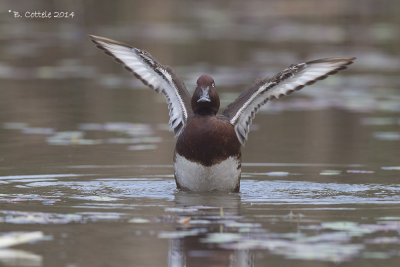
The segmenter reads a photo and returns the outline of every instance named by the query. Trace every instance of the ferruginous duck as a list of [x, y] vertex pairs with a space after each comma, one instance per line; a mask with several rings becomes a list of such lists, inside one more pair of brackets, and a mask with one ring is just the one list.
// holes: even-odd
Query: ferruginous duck
[[163, 93], [168, 104], [170, 120], [169, 124], [177, 139], [173, 160], [176, 185], [178, 189], [201, 192], [208, 191], [215, 191], [238, 192], [240, 187], [241, 165], [241, 147], [247, 139], [251, 124], [258, 109], [269, 100], [282, 97], [346, 68], [356, 58], [327, 58], [310, 61], [290, 66], [272, 77], [261, 80], [245, 90], [229, 105], [219, 114], [220, 99], [215, 87], [214, 79], [208, 75], [202, 75], [198, 78], [195, 90], [191, 98], [184, 84], [175, 74], [171, 68], [160, 64], [146, 51], [113, 40], [98, 36], [90, 35], [93, 42], [107, 54], [113, 57], [146, 85], [158, 93]]

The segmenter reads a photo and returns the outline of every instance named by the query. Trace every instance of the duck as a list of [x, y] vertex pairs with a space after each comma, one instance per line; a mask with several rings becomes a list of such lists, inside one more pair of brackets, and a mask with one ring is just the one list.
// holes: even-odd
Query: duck
[[335, 57], [319, 59], [291, 65], [273, 76], [260, 80], [241, 92], [239, 96], [219, 114], [220, 100], [214, 79], [210, 75], [204, 74], [198, 78], [194, 92], [191, 97], [183, 82], [177, 76], [171, 67], [159, 63], [150, 53], [127, 44], [103, 37], [93, 35], [89, 35], [95, 45], [113, 58], [146, 85], [156, 92], [164, 94], [169, 110], [169, 126], [177, 139], [173, 157], [174, 175], [177, 189], [186, 191], [205, 192], [213, 191], [232, 192], [239, 192], [240, 188], [241, 168], [241, 149], [247, 140], [251, 125], [256, 114], [264, 104], [271, 100], [280, 98], [290, 94], [340, 71], [345, 69], [357, 58], [353, 57]]

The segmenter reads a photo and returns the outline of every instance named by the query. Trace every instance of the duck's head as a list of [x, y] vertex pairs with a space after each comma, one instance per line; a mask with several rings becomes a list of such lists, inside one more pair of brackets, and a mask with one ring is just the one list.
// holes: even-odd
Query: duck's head
[[191, 101], [192, 109], [195, 114], [204, 115], [214, 115], [219, 111], [220, 101], [219, 96], [215, 88], [215, 83], [212, 77], [204, 74], [199, 77], [197, 81], [197, 86], [193, 94]]

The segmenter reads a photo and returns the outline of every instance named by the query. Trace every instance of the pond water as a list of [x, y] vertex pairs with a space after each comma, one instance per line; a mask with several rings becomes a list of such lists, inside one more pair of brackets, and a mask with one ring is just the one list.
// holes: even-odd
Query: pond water
[[[400, 259], [400, 26], [398, 1], [364, 1], [362, 5], [343, 1], [286, 1], [233, 1], [228, 4], [224, 1], [140, 1], [96, 2], [96, 6], [80, 1], [50, 4], [46, 1], [22, 2], [4, 1], [0, 3], [1, 10], [12, 10], [1, 14], [0, 33], [0, 266], [315, 266], [397, 266]], [[173, 174], [172, 157], [175, 141], [167, 126], [168, 112], [162, 96], [155, 94], [92, 45], [86, 34], [95, 34], [126, 42], [147, 50], [162, 63], [171, 65], [192, 92], [197, 77], [204, 72], [214, 77], [224, 107], [255, 80], [274, 74], [291, 64], [322, 57], [341, 56], [357, 56], [357, 60], [349, 69], [283, 99], [266, 104], [256, 117], [249, 139], [242, 151], [243, 169], [240, 193], [189, 193], [176, 190]], [[74, 18], [13, 18], [14, 12], [35, 11], [74, 11]]]

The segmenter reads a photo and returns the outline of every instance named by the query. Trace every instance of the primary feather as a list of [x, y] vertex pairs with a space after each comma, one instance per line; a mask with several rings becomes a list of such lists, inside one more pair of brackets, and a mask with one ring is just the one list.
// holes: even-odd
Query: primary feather
[[158, 93], [163, 93], [166, 99], [168, 104], [170, 120], [169, 121], [170, 128], [174, 131], [175, 136], [179, 136], [182, 132], [186, 124], [188, 118], [192, 111], [190, 104], [190, 96], [182, 82], [175, 75], [171, 68], [160, 64], [147, 52], [113, 40], [107, 38], [91, 35], [90, 34], [91, 39], [99, 48], [103, 50], [109, 55], [115, 58], [116, 61], [124, 65], [127, 70], [131, 72], [146, 85], [150, 87]]
[[339, 71], [346, 68], [346, 66], [352, 63], [355, 58], [332, 58], [320, 59], [290, 66], [269, 79], [265, 79], [244, 91], [240, 94], [238, 98], [223, 111], [224, 115], [229, 118], [230, 122], [235, 128], [236, 134], [242, 146], [247, 139], [251, 123], [255, 115], [261, 106], [271, 99], [278, 98], [289, 94], [296, 90], [299, 90], [305, 86], [313, 83]]

